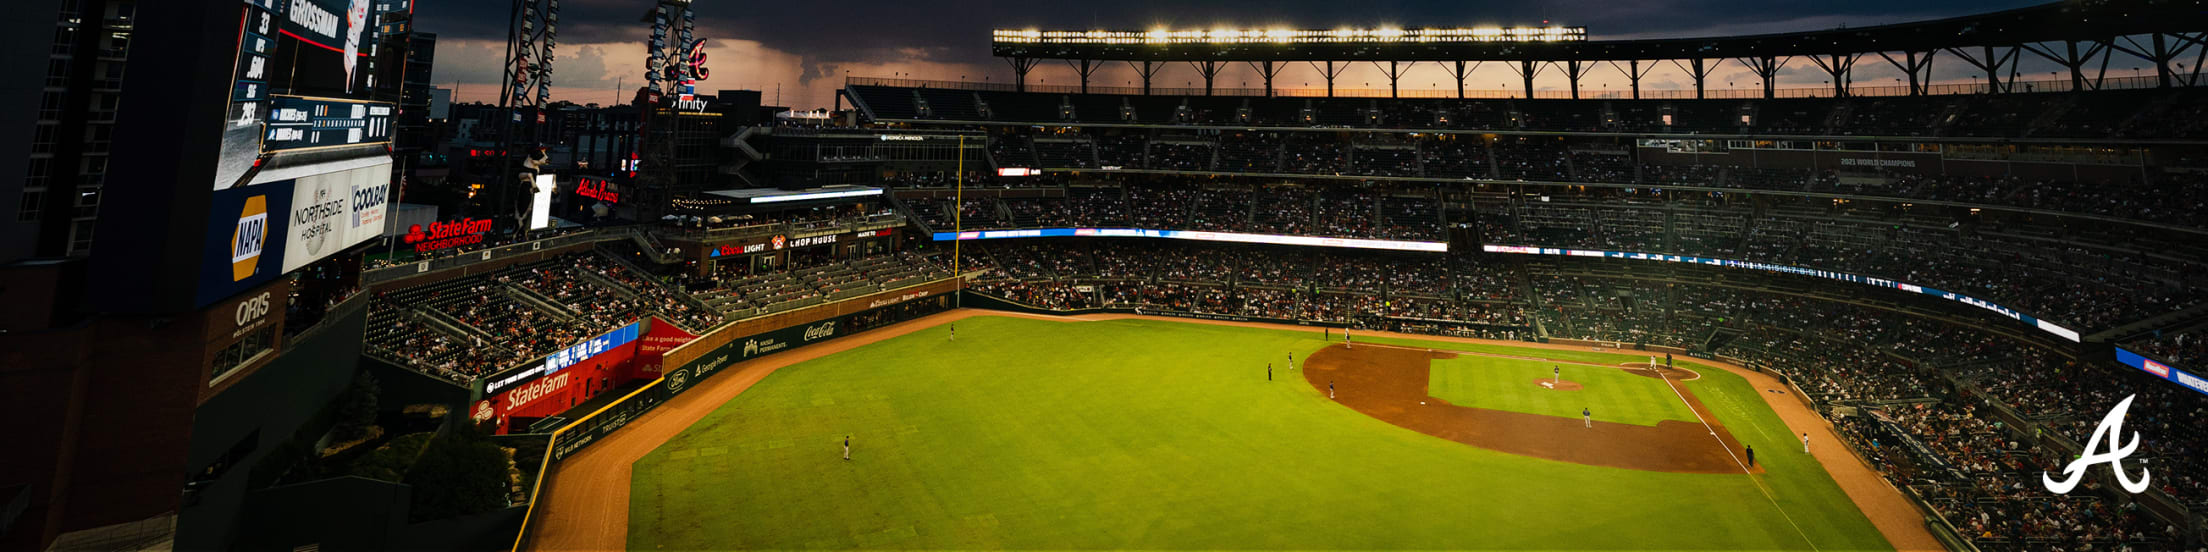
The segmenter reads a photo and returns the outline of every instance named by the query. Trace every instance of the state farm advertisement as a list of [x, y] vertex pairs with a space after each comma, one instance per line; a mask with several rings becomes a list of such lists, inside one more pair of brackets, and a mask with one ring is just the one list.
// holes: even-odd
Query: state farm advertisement
[[636, 372], [639, 377], [657, 378], [662, 371], [661, 360], [666, 352], [694, 340], [697, 336], [661, 319], [655, 317], [651, 328], [639, 342], [636, 357]]
[[481, 243], [493, 228], [493, 220], [486, 219], [464, 218], [456, 221], [434, 221], [424, 225], [411, 225], [401, 240], [419, 253], [435, 251]]
[[[641, 339], [610, 348], [588, 357], [569, 359], [570, 364], [547, 375], [501, 387], [495, 393], [470, 405], [469, 414], [479, 423], [495, 423], [495, 434], [505, 434], [512, 430], [528, 430], [529, 419], [560, 415], [600, 395], [620, 389], [622, 385], [637, 378], [634, 367]], [[584, 414], [579, 412], [566, 414], [572, 417]], [[516, 424], [516, 418], [525, 419]]]

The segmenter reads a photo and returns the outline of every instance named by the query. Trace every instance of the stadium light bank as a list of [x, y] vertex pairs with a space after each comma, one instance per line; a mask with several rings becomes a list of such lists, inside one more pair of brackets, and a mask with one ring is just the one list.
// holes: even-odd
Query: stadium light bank
[[1330, 30], [1252, 29], [1190, 29], [1186, 30], [1154, 29], [1145, 31], [1107, 30], [1055, 30], [1051, 31], [999, 29], [993, 31], [993, 42], [1003, 44], [1091, 44], [1114, 45], [1155, 44], [1339, 44], [1528, 42], [1580, 42], [1588, 40], [1585, 27], [1547, 26], [1539, 27], [1413, 28], [1334, 29]]

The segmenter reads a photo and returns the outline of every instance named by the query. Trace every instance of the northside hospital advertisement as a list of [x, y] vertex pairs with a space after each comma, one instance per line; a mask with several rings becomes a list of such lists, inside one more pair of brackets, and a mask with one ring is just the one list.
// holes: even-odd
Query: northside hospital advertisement
[[[411, 0], [241, 0], [238, 5], [237, 51], [212, 188], [202, 264], [194, 301], [200, 308], [383, 234], [392, 194], [389, 150], [374, 146], [390, 141], [395, 105], [370, 99], [380, 85], [387, 93], [395, 77], [378, 74], [377, 51], [382, 38], [375, 24], [385, 12], [411, 12]], [[319, 157], [309, 164], [298, 160], [305, 151]]]

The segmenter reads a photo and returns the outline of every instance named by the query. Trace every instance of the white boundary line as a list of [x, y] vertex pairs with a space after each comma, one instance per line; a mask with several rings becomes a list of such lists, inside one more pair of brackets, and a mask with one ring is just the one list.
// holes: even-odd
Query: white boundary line
[[1700, 416], [1699, 412], [1695, 412], [1691, 403], [1685, 399], [1683, 395], [1668, 377], [1663, 377], [1659, 371], [1659, 378], [1664, 380], [1667, 384], [1697, 418], [1711, 435], [1743, 471], [1744, 475], [1748, 475], [1757, 488], [1791, 525], [1810, 547], [1814, 551], [1819, 549], [1786, 510], [1776, 502], [1775, 497], [1763, 484], [1760, 480], [1756, 479], [1746, 464], [1726, 446], [1707, 421]]

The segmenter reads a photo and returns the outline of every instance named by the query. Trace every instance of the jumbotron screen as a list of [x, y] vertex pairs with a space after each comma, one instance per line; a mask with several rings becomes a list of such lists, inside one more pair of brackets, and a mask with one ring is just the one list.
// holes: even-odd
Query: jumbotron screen
[[377, 63], [382, 37], [377, 24], [386, 12], [411, 11], [411, 1], [333, 0], [243, 0], [239, 18], [238, 47], [217, 170], [212, 187], [218, 190], [251, 184], [243, 179], [263, 153], [355, 146], [389, 142], [396, 109], [392, 103], [374, 101], [378, 89], [391, 89], [399, 79], [382, 73], [403, 70], [404, 63]]

